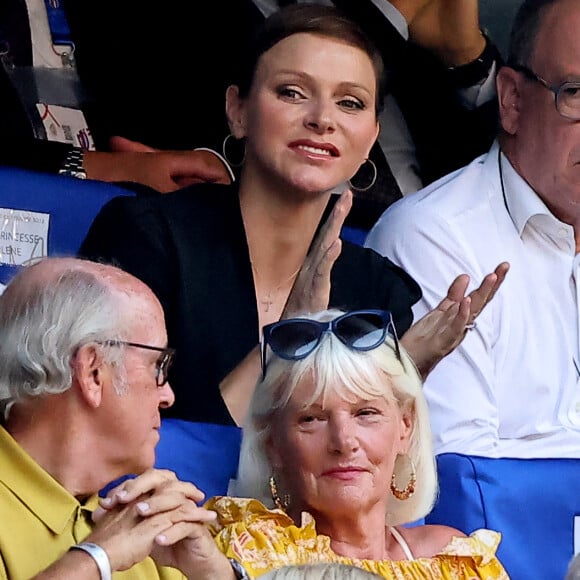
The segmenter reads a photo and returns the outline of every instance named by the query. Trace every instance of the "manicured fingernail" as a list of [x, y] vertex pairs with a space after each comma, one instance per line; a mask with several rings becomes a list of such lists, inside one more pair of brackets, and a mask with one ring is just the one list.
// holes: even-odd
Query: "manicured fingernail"
[[141, 512], [145, 513], [149, 511], [150, 509], [150, 505], [146, 502], [139, 502], [137, 505], [137, 509]]
[[110, 506], [113, 502], [112, 498], [106, 497], [101, 499], [101, 504], [104, 506]]

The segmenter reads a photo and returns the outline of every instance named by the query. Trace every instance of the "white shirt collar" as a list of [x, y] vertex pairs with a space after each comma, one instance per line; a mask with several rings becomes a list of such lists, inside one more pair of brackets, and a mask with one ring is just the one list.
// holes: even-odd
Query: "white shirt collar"
[[500, 156], [498, 163], [501, 163], [500, 172], [500, 183], [503, 175], [503, 183], [502, 187], [505, 201], [509, 214], [520, 237], [531, 218], [535, 216], [547, 216], [556, 222], [561, 226], [570, 227], [559, 220], [554, 216], [542, 200], [523, 178], [518, 174], [508, 159], [503, 153], [499, 153], [500, 150], [498, 145], [497, 150]]

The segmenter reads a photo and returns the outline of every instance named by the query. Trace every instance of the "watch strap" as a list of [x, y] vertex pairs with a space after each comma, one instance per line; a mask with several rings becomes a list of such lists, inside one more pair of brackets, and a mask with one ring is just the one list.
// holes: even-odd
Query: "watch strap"
[[477, 58], [470, 62], [462, 65], [449, 67], [447, 69], [447, 73], [453, 84], [459, 88], [467, 88], [475, 85], [487, 79], [494, 62], [501, 63], [502, 59], [499, 50], [483, 30], [482, 34], [485, 39], [485, 46], [482, 52]]
[[233, 558], [228, 558], [234, 572], [236, 580], [251, 580], [247, 572], [240, 562]]
[[84, 156], [84, 150], [79, 147], [72, 147], [67, 153], [59, 170], [59, 175], [64, 175], [81, 179], [86, 179], [87, 175], [83, 166]]

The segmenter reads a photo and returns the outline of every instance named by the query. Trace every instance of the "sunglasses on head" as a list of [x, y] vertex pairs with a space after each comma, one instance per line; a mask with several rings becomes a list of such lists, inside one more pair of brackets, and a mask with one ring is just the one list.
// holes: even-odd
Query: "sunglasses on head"
[[317, 348], [325, 332], [331, 332], [344, 344], [351, 349], [359, 351], [368, 351], [376, 348], [383, 343], [389, 330], [395, 344], [396, 356], [401, 360], [399, 344], [391, 312], [384, 310], [356, 310], [344, 314], [330, 321], [322, 322], [305, 318], [298, 318], [286, 319], [264, 326], [262, 334], [261, 356], [262, 372], [264, 378], [266, 371], [266, 355], [268, 345], [276, 356], [286, 360], [300, 360], [305, 358]]

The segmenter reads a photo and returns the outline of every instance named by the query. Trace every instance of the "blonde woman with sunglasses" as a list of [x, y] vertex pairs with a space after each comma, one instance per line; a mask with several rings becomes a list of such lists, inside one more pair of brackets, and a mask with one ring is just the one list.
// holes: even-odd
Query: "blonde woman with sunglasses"
[[390, 312], [377, 310], [350, 311], [328, 310], [275, 323], [264, 329], [263, 378], [257, 383], [243, 437], [240, 465], [234, 497], [214, 497], [205, 507], [218, 513], [217, 522], [210, 524], [220, 550], [239, 561], [251, 578], [285, 565], [300, 565], [315, 562], [336, 562], [360, 567], [384, 578], [424, 579], [429, 578], [506, 580], [508, 576], [495, 554], [501, 536], [492, 530], [479, 530], [468, 536], [448, 526], [428, 525], [404, 526], [423, 518], [430, 510], [436, 497], [437, 481], [427, 406], [423, 395], [421, 375], [397, 337]]

